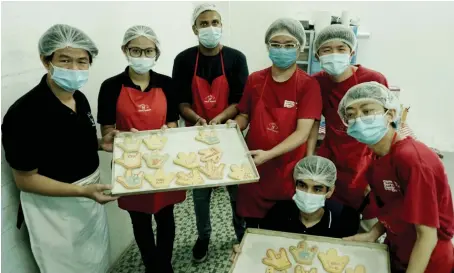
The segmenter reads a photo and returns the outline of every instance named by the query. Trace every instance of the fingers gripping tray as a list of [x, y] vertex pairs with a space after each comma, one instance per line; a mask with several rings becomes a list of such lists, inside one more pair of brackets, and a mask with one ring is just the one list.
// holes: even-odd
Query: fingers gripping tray
[[136, 133], [124, 132], [117, 134], [114, 141], [112, 177], [112, 195], [117, 196], [133, 195], [160, 192], [232, 185], [257, 182], [260, 178], [241, 132], [236, 125], [216, 125], [206, 127], [200, 126], [166, 129], [165, 131], [159, 130], [141, 131]]

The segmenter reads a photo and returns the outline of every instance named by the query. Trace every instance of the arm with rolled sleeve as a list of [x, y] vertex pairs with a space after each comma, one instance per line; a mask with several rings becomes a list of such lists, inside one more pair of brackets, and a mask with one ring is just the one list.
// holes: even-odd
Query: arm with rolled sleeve
[[404, 192], [404, 214], [402, 214], [402, 219], [407, 222], [415, 225], [417, 236], [416, 242], [413, 247], [406, 273], [423, 273], [428, 265], [430, 258], [438, 240], [437, 234], [437, 230], [440, 226], [439, 219], [439, 213], [438, 204], [435, 181], [435, 177], [431, 169], [427, 168], [417, 161], [412, 164], [399, 169], [399, 177], [403, 180], [407, 182]]
[[101, 132], [102, 136], [104, 136], [116, 129], [116, 106], [118, 97], [120, 90], [116, 91], [120, 87], [113, 85], [109, 80], [102, 82], [98, 96], [98, 104], [97, 121], [101, 126]]
[[297, 127], [295, 131], [283, 141], [270, 150], [269, 150], [271, 158], [275, 158], [293, 150], [307, 141], [315, 121], [321, 119], [322, 101], [319, 84], [314, 78], [309, 78], [303, 88], [305, 90], [299, 99], [298, 104], [297, 123]]
[[191, 84], [192, 85], [193, 70], [192, 72], [185, 63], [184, 57], [179, 55], [175, 58], [174, 62], [172, 74], [172, 78], [175, 85], [175, 91], [179, 99], [178, 101], [180, 114], [186, 120], [194, 124], [196, 123], [200, 117], [194, 110], [193, 112], [191, 105], [193, 104]]

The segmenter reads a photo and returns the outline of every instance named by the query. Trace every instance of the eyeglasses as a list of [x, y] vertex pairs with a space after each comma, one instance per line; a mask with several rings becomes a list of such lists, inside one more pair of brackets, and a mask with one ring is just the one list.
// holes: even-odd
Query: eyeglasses
[[291, 49], [299, 47], [299, 44], [297, 43], [288, 43], [284, 44], [276, 43], [269, 43], [269, 46], [272, 48], [280, 48]]
[[[375, 112], [371, 112], [360, 116], [358, 117], [363, 123], [367, 124], [371, 124], [376, 120], [377, 116], [382, 116], [387, 114], [387, 110], [385, 113], [376, 111]], [[347, 124], [350, 126], [356, 123], [357, 118], [347, 115]]]
[[157, 55], [157, 51], [156, 48], [149, 48], [143, 49], [136, 47], [130, 47], [132, 48], [128, 48], [129, 53], [131, 57], [137, 58], [142, 56], [144, 54], [146, 57], [151, 58], [155, 57]]

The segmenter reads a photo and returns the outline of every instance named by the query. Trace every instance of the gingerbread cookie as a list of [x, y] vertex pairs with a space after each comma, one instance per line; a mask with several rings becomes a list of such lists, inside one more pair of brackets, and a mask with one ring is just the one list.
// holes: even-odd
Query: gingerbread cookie
[[250, 164], [242, 164], [241, 166], [237, 165], [231, 165], [230, 170], [232, 171], [227, 175], [231, 178], [237, 180], [245, 180], [254, 178], [253, 172], [249, 165]]
[[204, 166], [199, 167], [199, 170], [204, 174], [210, 179], [215, 180], [219, 180], [224, 178], [224, 172], [225, 164], [223, 164], [215, 165], [215, 163], [211, 161], [207, 161]]
[[167, 137], [161, 136], [156, 135], [158, 134], [154, 134], [144, 139], [143, 140], [148, 149], [153, 150], [159, 150], [163, 148], [167, 141]]
[[127, 153], [129, 152], [124, 152], [121, 158], [115, 159], [114, 162], [122, 166], [127, 169], [133, 169], [140, 168], [142, 164], [141, 159], [141, 153], [137, 152]]
[[196, 140], [204, 143], [210, 145], [216, 144], [220, 143], [220, 141], [215, 130], [212, 131], [200, 130], [198, 135], [195, 138]]
[[294, 270], [294, 273], [317, 273], [318, 270], [316, 268], [312, 268], [306, 271], [301, 265], [297, 265]]
[[280, 248], [279, 252], [277, 253], [271, 249], [268, 249], [266, 253], [266, 257], [262, 259], [262, 263], [268, 266], [270, 266], [279, 271], [285, 270], [291, 268], [291, 264], [289, 260], [285, 249], [284, 248]]
[[145, 174], [145, 178], [152, 186], [153, 187], [159, 189], [164, 188], [168, 188], [172, 180], [174, 179], [175, 175], [176, 174], [172, 173], [165, 174], [163, 170], [162, 169], [158, 169], [153, 175], [149, 174]]
[[169, 155], [167, 154], [161, 154], [163, 155], [153, 152], [151, 153], [150, 153], [143, 155], [143, 159], [144, 159], [148, 167], [151, 168], [158, 169], [162, 167], [169, 157]]
[[177, 156], [177, 159], [174, 160], [174, 163], [188, 169], [191, 169], [199, 167], [199, 163], [197, 159], [197, 154], [193, 152], [187, 154], [185, 153], [180, 152]]
[[287, 273], [287, 270], [279, 271], [275, 270], [273, 267], [269, 266], [268, 266], [265, 271], [265, 273]]
[[300, 241], [297, 246], [298, 247], [292, 246], [290, 246], [289, 250], [296, 262], [300, 264], [308, 265], [312, 265], [313, 260], [315, 256], [318, 251], [318, 247], [316, 246], [309, 247], [306, 241]]
[[200, 156], [200, 160], [203, 162], [206, 162], [211, 161], [215, 163], [218, 163], [220, 160], [222, 155], [222, 151], [219, 148], [215, 147], [210, 147], [212, 148], [204, 149], [203, 149], [198, 152]]
[[123, 141], [123, 142], [117, 144], [116, 146], [120, 148], [125, 152], [138, 152], [140, 148], [141, 141], [142, 140], [131, 137], [125, 137]]
[[366, 270], [365, 266], [361, 265], [357, 265], [354, 270], [350, 268], [347, 268], [345, 272], [346, 273], [366, 273]]
[[120, 183], [124, 188], [129, 189], [139, 189], [142, 187], [143, 181], [143, 176], [144, 176], [143, 172], [141, 172], [137, 174], [133, 174], [132, 170], [131, 169], [127, 169], [124, 175], [125, 176], [117, 176], [116, 181]]
[[337, 250], [335, 249], [329, 249], [326, 253], [320, 252], [318, 255], [319, 260], [320, 260], [326, 272], [331, 273], [342, 273], [344, 269], [349, 262], [349, 257], [347, 256], [338, 256]]
[[197, 169], [192, 169], [189, 173], [179, 172], [177, 173], [177, 177], [176, 184], [183, 186], [195, 185], [199, 185], [204, 183], [204, 181], [200, 173]]

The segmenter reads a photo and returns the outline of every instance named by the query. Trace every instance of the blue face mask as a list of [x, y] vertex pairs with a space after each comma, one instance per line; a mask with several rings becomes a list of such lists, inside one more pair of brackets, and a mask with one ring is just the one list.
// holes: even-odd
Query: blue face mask
[[89, 70], [74, 70], [62, 68], [55, 66], [51, 63], [52, 69], [51, 79], [60, 87], [64, 90], [72, 93], [81, 88], [88, 80]]
[[220, 42], [222, 35], [222, 29], [218, 27], [205, 27], [207, 28], [202, 28], [198, 30], [199, 34], [199, 42], [206, 48], [207, 48], [211, 49], [216, 47]]
[[347, 130], [347, 134], [354, 138], [358, 141], [365, 144], [369, 145], [373, 145], [379, 142], [385, 135], [389, 129], [387, 122], [385, 118], [386, 114], [382, 115], [368, 116], [360, 118], [357, 118], [349, 125]]
[[350, 54], [340, 54], [335, 53], [327, 55], [321, 56], [319, 58], [321, 64], [321, 68], [325, 71], [330, 75], [334, 76], [338, 76], [340, 75], [349, 67], [350, 63]]
[[277, 48], [271, 47], [269, 50], [269, 57], [272, 61], [275, 66], [281, 69], [286, 69], [288, 68], [296, 62], [297, 56], [297, 52], [298, 48], [293, 48], [289, 49], [283, 48]]

